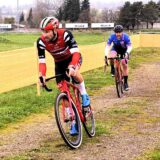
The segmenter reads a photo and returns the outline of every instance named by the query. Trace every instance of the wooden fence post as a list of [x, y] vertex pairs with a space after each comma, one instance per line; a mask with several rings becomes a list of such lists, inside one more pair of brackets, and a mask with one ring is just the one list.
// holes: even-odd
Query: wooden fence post
[[40, 89], [39, 76], [39, 68], [38, 55], [37, 51], [36, 42], [34, 42], [35, 51], [36, 55], [37, 63], [37, 80], [36, 85], [37, 83], [36, 87], [37, 85], [37, 96], [40, 96]]

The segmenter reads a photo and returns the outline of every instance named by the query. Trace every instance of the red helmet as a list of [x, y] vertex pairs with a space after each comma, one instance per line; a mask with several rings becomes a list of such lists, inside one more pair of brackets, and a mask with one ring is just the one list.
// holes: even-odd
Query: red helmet
[[47, 17], [43, 19], [40, 24], [40, 28], [43, 30], [54, 30], [56, 27], [56, 29], [59, 28], [59, 22], [57, 18], [53, 17]]

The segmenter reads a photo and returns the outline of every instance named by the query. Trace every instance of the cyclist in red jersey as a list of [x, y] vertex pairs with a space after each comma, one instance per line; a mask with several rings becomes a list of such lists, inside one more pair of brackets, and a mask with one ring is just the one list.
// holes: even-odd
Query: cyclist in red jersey
[[[90, 100], [88, 95], [86, 91], [83, 77], [80, 73], [79, 70], [82, 63], [82, 58], [76, 42], [72, 34], [69, 30], [59, 28], [59, 20], [54, 17], [46, 17], [41, 21], [40, 26], [42, 33], [41, 37], [37, 40], [37, 47], [39, 59], [39, 76], [43, 78], [45, 84], [46, 72], [45, 54], [45, 50], [46, 50], [53, 56], [55, 65], [55, 74], [63, 74], [66, 70], [68, 67], [69, 71], [68, 76], [73, 78], [74, 83], [76, 83], [80, 91], [82, 98], [82, 106], [85, 108], [89, 106], [90, 104]], [[68, 81], [70, 79], [66, 76], [64, 77], [57, 77], [56, 79], [57, 85], [64, 78]], [[74, 135], [76, 131], [75, 127], [71, 127], [71, 129], [70, 133]]]

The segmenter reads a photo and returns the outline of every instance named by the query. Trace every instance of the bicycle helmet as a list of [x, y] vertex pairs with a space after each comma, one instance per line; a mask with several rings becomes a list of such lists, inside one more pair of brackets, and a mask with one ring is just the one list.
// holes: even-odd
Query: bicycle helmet
[[120, 33], [123, 32], [123, 26], [121, 25], [116, 25], [114, 28], [114, 32], [116, 33]]
[[45, 18], [41, 21], [40, 26], [41, 30], [47, 30], [45, 31], [50, 30], [54, 30], [56, 27], [56, 29], [59, 28], [59, 22], [57, 18], [53, 17], [47, 17]]

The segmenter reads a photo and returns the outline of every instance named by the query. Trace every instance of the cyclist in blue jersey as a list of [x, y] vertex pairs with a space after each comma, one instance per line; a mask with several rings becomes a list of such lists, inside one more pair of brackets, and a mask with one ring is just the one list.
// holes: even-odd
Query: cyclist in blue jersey
[[[128, 61], [130, 53], [132, 49], [131, 41], [130, 40], [129, 36], [125, 33], [123, 31], [123, 26], [121, 25], [116, 25], [114, 28], [114, 32], [109, 38], [105, 48], [105, 59], [109, 58], [113, 58], [117, 56], [117, 54], [121, 54], [120, 55], [122, 59], [122, 64], [124, 80], [124, 90], [127, 91], [129, 90], [128, 81]], [[114, 76], [115, 72], [114, 67], [114, 61], [110, 59], [111, 71], [112, 76]], [[112, 42], [113, 44], [111, 48], [111, 46]]]

